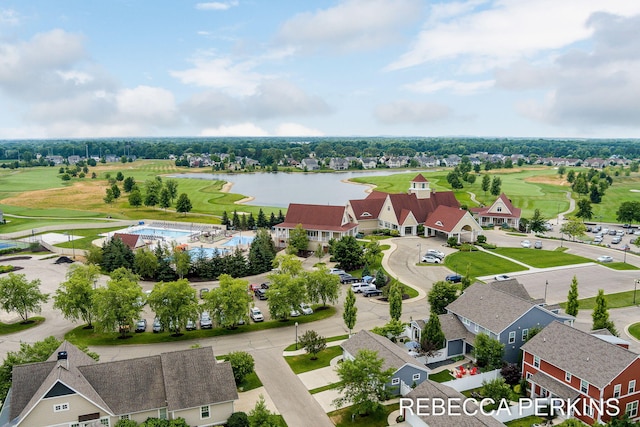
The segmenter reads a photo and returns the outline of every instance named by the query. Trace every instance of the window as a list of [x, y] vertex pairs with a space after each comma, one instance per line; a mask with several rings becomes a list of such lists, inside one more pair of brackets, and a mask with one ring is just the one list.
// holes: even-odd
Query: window
[[54, 404], [53, 407], [54, 412], [58, 412], [65, 411], [69, 410], [69, 403], [62, 403], [58, 404]]
[[479, 330], [479, 326], [478, 324], [474, 324], [475, 333], [476, 332], [480, 331]]
[[398, 378], [393, 378], [391, 384], [394, 385], [398, 385], [400, 383], [400, 379]]
[[528, 336], [528, 328], [526, 328], [522, 330], [522, 341], [525, 342], [527, 340]]
[[470, 323], [469, 319], [465, 318], [462, 319], [463, 324], [468, 325], [470, 325]]
[[502, 212], [502, 207], [498, 206], [500, 207], [497, 207], [496, 211], [498, 212]]
[[162, 408], [158, 410], [158, 418], [161, 419], [168, 419], [167, 416], [167, 410], [166, 408]]
[[414, 381], [420, 380], [421, 376], [421, 374], [420, 373], [416, 373], [415, 375], [414, 373], [412, 380], [413, 378], [413, 382]]
[[614, 387], [613, 397], [616, 398], [617, 398], [620, 396], [621, 392], [621, 384], [616, 384]]
[[528, 372], [526, 374], [526, 379], [528, 380], [532, 377], [532, 373]]
[[589, 384], [587, 381], [583, 380], [581, 380], [580, 384], [580, 388], [581, 392], [586, 393], [588, 393]]
[[514, 331], [510, 331], [509, 334], [508, 343], [511, 344], [515, 343], [516, 337], [516, 332]]
[[102, 425], [108, 427], [110, 426], [110, 420], [107, 416], [106, 418], [105, 418], [100, 419], [101, 426]]
[[634, 393], [635, 392], [636, 380], [631, 380], [630, 382], [629, 380], [628, 390], [628, 394]]
[[570, 372], [566, 371], [565, 374], [565, 381], [567, 382], [571, 382], [572, 374]]
[[207, 405], [201, 407], [201, 419], [208, 418], [210, 417], [210, 409], [209, 405]]
[[629, 418], [633, 418], [637, 416], [638, 410], [638, 401], [627, 403], [625, 413]]
[[587, 403], [585, 406], [585, 414], [590, 417], [593, 418], [593, 408], [590, 403]]
[[540, 366], [540, 358], [538, 356], [534, 356], [534, 360], [533, 361], [534, 367], [539, 368]]
[[125, 415], [121, 415], [120, 418], [122, 420], [130, 420], [130, 416], [127, 414]]

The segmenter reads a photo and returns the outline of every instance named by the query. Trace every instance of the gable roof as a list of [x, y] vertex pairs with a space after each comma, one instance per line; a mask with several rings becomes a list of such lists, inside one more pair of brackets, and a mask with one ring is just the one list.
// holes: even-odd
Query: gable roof
[[372, 350], [377, 352], [379, 358], [383, 359], [382, 369], [385, 370], [391, 368], [398, 371], [403, 365], [409, 364], [425, 371], [429, 371], [426, 367], [411, 356], [402, 348], [393, 343], [387, 338], [366, 330], [360, 330], [357, 334], [353, 335], [346, 341], [341, 344], [341, 347], [350, 354], [355, 356], [359, 350], [366, 349]]
[[424, 223], [425, 226], [431, 228], [450, 233], [468, 212], [462, 209], [441, 205], [440, 205], [430, 214], [429, 214]]
[[438, 316], [441, 325], [441, 329], [444, 334], [447, 341], [451, 341], [460, 339], [464, 339], [468, 343], [473, 345], [475, 339], [475, 335], [464, 327], [464, 326], [457, 316], [450, 314], [442, 314]]
[[141, 237], [140, 235], [124, 233], [116, 233], [112, 236], [119, 239], [127, 246], [131, 249], [134, 249], [144, 244], [145, 243], [141, 243]]
[[522, 350], [539, 357], [543, 360], [582, 379], [599, 388], [603, 388], [622, 372], [633, 362], [638, 359], [638, 354], [614, 344], [605, 341], [595, 336], [559, 322], [552, 322], [522, 346]]
[[305, 229], [335, 231], [347, 231], [358, 226], [354, 221], [343, 224], [343, 218], [347, 215], [345, 206], [303, 204], [290, 203], [288, 209], [284, 222], [278, 225], [278, 227], [285, 228], [295, 228], [299, 223]]
[[[386, 197], [378, 197], [374, 196], [359, 200], [350, 200], [349, 203], [352, 209], [357, 220], [377, 219], [378, 218], [383, 205], [385, 201]], [[370, 214], [370, 216], [364, 214], [366, 213]]]
[[413, 178], [411, 182], [428, 182], [428, 181], [422, 174], [415, 175], [417, 176]]
[[[88, 399], [111, 415], [118, 415], [166, 407], [171, 411], [234, 400], [238, 397], [232, 370], [228, 362], [216, 363], [212, 347], [183, 350], [153, 356], [102, 363], [97, 363], [78, 348], [65, 341], [48, 361], [14, 366], [11, 396], [10, 420], [23, 418], [58, 381]], [[58, 351], [67, 351], [67, 360], [57, 361]]]
[[537, 305], [530, 300], [527, 300], [489, 285], [477, 282], [465, 289], [462, 295], [446, 307], [447, 310], [459, 316], [464, 317], [481, 326], [497, 334], [505, 329], [533, 307]]
[[[484, 415], [483, 411], [471, 402], [464, 404], [466, 411], [476, 415], [468, 415], [462, 412], [462, 405], [458, 406], [452, 406], [449, 410], [446, 415], [421, 415], [417, 405], [413, 405], [414, 411], [418, 417], [427, 423], [431, 427], [500, 427], [505, 425], [489, 415]], [[455, 399], [462, 403], [466, 398], [463, 394], [448, 386], [427, 379], [417, 386], [404, 397], [414, 400], [427, 398], [431, 400], [435, 398], [439, 398], [448, 401]], [[427, 410], [422, 412], [431, 412]]]
[[[504, 193], [500, 193], [502, 194], [490, 206], [471, 208], [471, 212], [475, 213], [481, 216], [488, 215], [496, 217], [508, 217], [521, 218], [521, 209], [514, 207], [509, 198]], [[490, 211], [498, 201], [501, 201], [510, 212], [511, 213], [506, 213], [490, 212]]]

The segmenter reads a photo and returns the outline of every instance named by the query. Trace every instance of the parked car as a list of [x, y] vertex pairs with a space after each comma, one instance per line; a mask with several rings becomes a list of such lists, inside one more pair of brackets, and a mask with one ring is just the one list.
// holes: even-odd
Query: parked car
[[428, 249], [425, 255], [425, 256], [429, 256], [429, 255], [437, 257], [441, 259], [443, 259], [445, 256], [444, 252], [441, 251], [436, 249]]
[[300, 308], [301, 312], [305, 315], [309, 315], [313, 313], [313, 310], [309, 304], [302, 302], [304, 303], [300, 303]]
[[612, 229], [610, 230], [609, 230], [608, 234], [614, 236], [617, 234], [617, 231], [613, 229]]
[[259, 308], [253, 306], [250, 310], [250, 318], [255, 322], [260, 322], [264, 321], [264, 317]]
[[270, 286], [269, 283], [265, 283], [267, 282], [263, 283], [260, 286], [261, 289], [269, 289]]
[[521, 241], [521, 246], [524, 248], [530, 248], [531, 246], [531, 242], [528, 240], [525, 240]]
[[189, 318], [186, 324], [185, 329], [188, 331], [196, 330], [197, 328], [196, 322], [194, 320], [190, 319]]
[[534, 243], [534, 248], [537, 249], [542, 249], [543, 245], [541, 240], [540, 242], [539, 240]]
[[160, 332], [164, 329], [159, 319], [157, 318], [155, 318], [153, 323], [152, 326], [152, 330], [154, 333], [158, 333]]
[[624, 230], [616, 230], [616, 236], [624, 236], [625, 233]]
[[364, 291], [366, 289], [376, 289], [375, 285], [370, 284], [365, 282], [356, 282], [358, 283], [353, 283], [351, 286], [352, 291], [355, 293], [360, 293]]
[[622, 237], [617, 235], [613, 237], [611, 241], [612, 244], [617, 244], [621, 242], [622, 241]]
[[346, 274], [340, 274], [339, 276], [340, 278], [340, 282], [343, 284], [345, 284], [357, 282], [362, 279], [360, 279], [349, 274], [345, 273]]
[[201, 299], [203, 299], [205, 295], [209, 292], [209, 289], [207, 288], [201, 288], [200, 291], [199, 295]]
[[135, 332], [145, 332], [147, 327], [147, 320], [145, 319], [139, 319], [136, 324]]
[[602, 228], [601, 231], [603, 235], [605, 235], [609, 233], [609, 229], [607, 228]]
[[421, 261], [424, 263], [441, 263], [442, 259], [438, 257], [431, 255], [427, 255], [423, 257]]
[[595, 233], [597, 233], [601, 231], [602, 229], [603, 228], [599, 225], [595, 225], [597, 226], [594, 226], [592, 231]]
[[604, 255], [597, 258], [597, 261], [601, 263], [605, 263], [612, 262], [613, 260], [612, 256]]
[[212, 325], [213, 325], [211, 318], [208, 312], [205, 311], [201, 313], [200, 320], [200, 328], [203, 329], [212, 329]]
[[347, 274], [345, 273], [347, 272], [342, 269], [334, 268], [332, 268], [329, 270], [330, 274], [337, 274], [335, 275], [343, 274]]
[[293, 308], [292, 308], [289, 314], [290, 317], [299, 317], [301, 315], [300, 311], [298, 311], [295, 307]]
[[266, 289], [261, 288], [254, 291], [254, 295], [260, 300], [267, 300], [268, 298], [266, 293]]
[[450, 274], [452, 275], [447, 275], [445, 278], [446, 281], [454, 283], [458, 283], [461, 282], [462, 278], [462, 276], [458, 274]]
[[507, 275], [504, 274], [500, 275], [496, 275], [495, 278], [496, 281], [505, 281], [510, 279], [511, 278]]
[[261, 288], [259, 284], [256, 284], [254, 283], [249, 285], [249, 289], [251, 292], [255, 292], [257, 290]]
[[364, 297], [368, 297], [379, 296], [383, 294], [382, 290], [374, 288], [368, 288], [370, 289], [366, 289], [362, 292]]
[[594, 238], [593, 242], [598, 244], [603, 242], [603, 237], [599, 235], [596, 235]]

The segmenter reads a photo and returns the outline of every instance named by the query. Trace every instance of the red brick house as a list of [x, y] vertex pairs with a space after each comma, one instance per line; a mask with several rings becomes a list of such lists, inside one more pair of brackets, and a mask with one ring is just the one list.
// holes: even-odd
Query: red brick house
[[298, 204], [293, 203], [289, 205], [284, 222], [275, 226], [275, 241], [277, 247], [283, 247], [287, 246], [290, 231], [300, 224], [306, 231], [309, 238], [309, 250], [315, 250], [319, 242], [325, 249], [330, 239], [338, 240], [344, 236], [350, 235], [355, 236], [357, 232], [357, 222], [348, 212], [345, 206]]
[[[595, 405], [608, 399], [617, 399], [616, 406], [622, 415], [627, 414], [632, 421], [640, 420], [638, 409], [640, 398], [640, 356], [629, 350], [619, 338], [604, 334], [600, 331], [590, 334], [558, 322], [553, 322], [532, 338], [521, 347], [523, 354], [522, 371], [530, 389], [530, 394], [532, 398], [549, 397], [563, 399], [566, 418], [576, 418], [592, 426], [596, 422], [605, 423], [613, 418]], [[569, 407], [569, 401], [574, 404]]]

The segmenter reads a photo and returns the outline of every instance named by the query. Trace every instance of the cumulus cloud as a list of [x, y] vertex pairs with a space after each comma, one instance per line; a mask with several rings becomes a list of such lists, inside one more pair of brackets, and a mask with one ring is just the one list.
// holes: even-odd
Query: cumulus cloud
[[626, 0], [612, 0], [605, 2], [598, 0], [564, 0], [560, 2], [553, 0], [493, 0], [482, 2], [473, 0], [468, 2], [459, 3], [443, 12], [442, 6], [437, 6], [433, 11], [437, 19], [429, 18], [409, 50], [387, 66], [386, 70], [396, 70], [415, 66], [428, 62], [452, 59], [462, 59], [472, 64], [474, 72], [486, 70], [498, 65], [504, 65], [522, 58], [531, 58], [540, 52], [559, 49], [588, 38], [593, 34], [593, 29], [586, 25], [590, 16], [597, 12], [605, 12], [628, 16], [640, 13], [640, 2], [630, 2]]
[[4, 10], [0, 10], [0, 24], [9, 25], [15, 25], [19, 24], [20, 20], [20, 16], [19, 15], [15, 10], [11, 9], [2, 9]]
[[224, 125], [216, 128], [206, 128], [201, 131], [200, 136], [252, 136], [256, 137], [269, 136], [268, 132], [256, 125], [248, 122], [228, 126]]
[[156, 87], [144, 86], [139, 86], [132, 89], [124, 89], [119, 91], [116, 96], [116, 102], [118, 114], [132, 120], [153, 124], [162, 124], [165, 126], [176, 123], [176, 118], [177, 110], [173, 93], [165, 89]]
[[294, 137], [299, 136], [324, 136], [323, 132], [319, 130], [310, 128], [297, 123], [283, 123], [278, 125], [275, 132], [275, 136], [290, 136]]
[[640, 16], [624, 17], [607, 14], [597, 14], [588, 22], [595, 32], [592, 41], [593, 50], [574, 49], [556, 57], [553, 63], [547, 66], [537, 66], [519, 62], [510, 67], [499, 70], [496, 74], [496, 83], [498, 87], [517, 90], [530, 89], [542, 89], [547, 92], [542, 99], [530, 99], [520, 101], [517, 106], [519, 113], [534, 120], [559, 126], [571, 125], [585, 131], [601, 126], [624, 127], [638, 127], [640, 120], [640, 48], [635, 42], [637, 29], [640, 24]]
[[374, 112], [375, 119], [384, 124], [399, 124], [403, 123], [420, 124], [438, 122], [446, 119], [452, 117], [452, 112], [450, 108], [444, 105], [435, 103], [408, 101], [409, 100], [401, 100], [377, 106]]
[[353, 51], [370, 49], [385, 45], [397, 39], [400, 31], [406, 24], [414, 21], [419, 15], [421, 8], [419, 0], [343, 0], [336, 6], [311, 12], [300, 13], [283, 24], [278, 33], [276, 40], [281, 43], [312, 51], [320, 48], [341, 51]]
[[222, 11], [230, 9], [230, 8], [238, 6], [239, 2], [235, 0], [232, 0], [224, 2], [212, 2], [196, 3], [196, 9], [201, 10], [207, 10]]
[[427, 78], [415, 83], [405, 85], [405, 88], [418, 93], [431, 93], [441, 91], [450, 91], [459, 95], [469, 95], [486, 90], [494, 86], [494, 80], [473, 81], [469, 82], [450, 80], [436, 80], [431, 78]]

